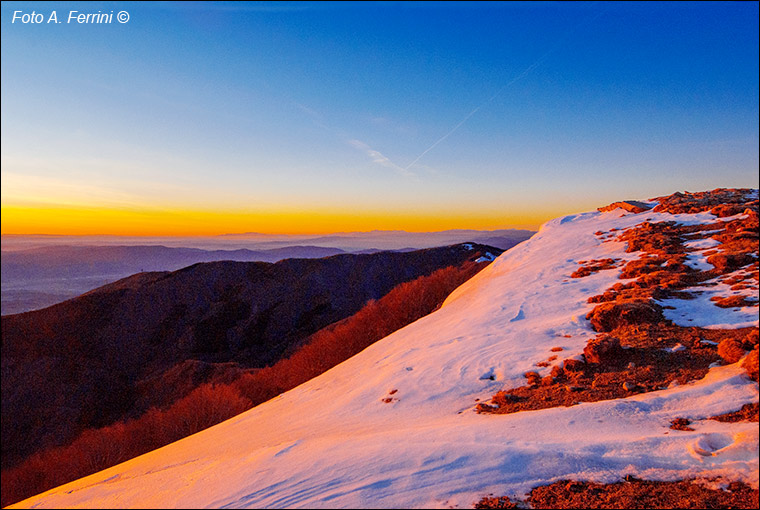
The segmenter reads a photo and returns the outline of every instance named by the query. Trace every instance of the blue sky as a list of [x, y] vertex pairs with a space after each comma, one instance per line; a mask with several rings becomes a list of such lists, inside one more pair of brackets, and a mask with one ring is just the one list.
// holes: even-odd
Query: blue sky
[[[321, 214], [365, 218], [366, 229], [533, 226], [556, 215], [591, 209], [610, 201], [724, 187], [758, 187], [758, 3], [517, 3], [234, 3], [2, 2], [2, 178], [3, 232], [19, 232], [12, 224], [25, 209], [54, 208], [116, 209], [136, 215], [164, 209], [262, 214], [246, 231], [309, 230], [309, 216]], [[94, 25], [65, 23], [69, 12], [129, 12], [129, 22]], [[54, 9], [61, 24], [12, 24], [14, 11], [43, 13], [46, 20]], [[301, 224], [296, 229], [270, 221], [280, 212]]]

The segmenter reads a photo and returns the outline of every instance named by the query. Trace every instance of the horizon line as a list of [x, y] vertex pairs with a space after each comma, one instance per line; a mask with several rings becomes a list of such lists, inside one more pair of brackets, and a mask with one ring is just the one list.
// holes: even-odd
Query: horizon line
[[232, 236], [253, 236], [272, 237], [277, 236], [294, 237], [315, 236], [322, 237], [351, 234], [393, 233], [414, 234], [437, 234], [469, 231], [473, 232], [488, 233], [504, 231], [523, 231], [536, 232], [537, 230], [529, 228], [509, 227], [493, 229], [458, 228], [439, 230], [423, 230], [385, 229], [360, 230], [305, 233], [273, 233], [251, 232], [232, 232], [221, 234], [111, 234], [107, 233], [89, 234], [67, 234], [45, 233], [1, 233], [0, 237], [88, 237], [147, 238], [214, 238]]

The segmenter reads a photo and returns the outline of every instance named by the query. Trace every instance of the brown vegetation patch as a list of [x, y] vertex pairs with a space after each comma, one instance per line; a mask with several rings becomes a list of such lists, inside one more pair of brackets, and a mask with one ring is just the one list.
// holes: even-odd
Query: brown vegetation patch
[[615, 337], [608, 335], [599, 335], [588, 342], [583, 352], [585, 360], [589, 363], [595, 363], [600, 364], [613, 363], [623, 355], [623, 349], [620, 344], [620, 340]]
[[759, 364], [758, 347], [756, 346], [749, 354], [742, 363], [742, 367], [747, 371], [749, 378], [757, 382], [759, 381]]
[[742, 340], [735, 337], [730, 337], [720, 342], [718, 346], [718, 353], [720, 357], [728, 363], [734, 363], [740, 360], [745, 354], [745, 350], [741, 341]]
[[689, 426], [691, 421], [685, 418], [675, 418], [671, 423], [670, 428], [674, 430], [687, 431], [694, 431], [695, 429]]
[[571, 275], [572, 278], [581, 278], [600, 271], [615, 268], [619, 266], [620, 259], [607, 258], [603, 259], [597, 259], [586, 261], [578, 261], [581, 266], [578, 270], [574, 271]]
[[585, 351], [600, 362], [585, 362], [578, 360], [565, 360], [561, 366], [554, 366], [550, 375], [539, 379], [536, 372], [526, 372], [527, 385], [496, 393], [491, 400], [492, 404], [482, 403], [475, 407], [479, 413], [505, 414], [527, 410], [533, 410], [627, 397], [637, 393], [663, 389], [673, 384], [682, 384], [704, 377], [712, 363], [720, 359], [715, 345], [702, 342], [703, 338], [714, 343], [731, 336], [745, 338], [748, 328], [741, 330], [710, 330], [698, 328], [683, 328], [663, 323], [659, 324], [631, 326], [620, 328], [608, 335], [601, 335], [590, 342]]
[[483, 497], [479, 502], [475, 504], [474, 509], [509, 509], [520, 508], [517, 504], [511, 501], [509, 497], [505, 496], [499, 497]]
[[[534, 509], [573, 509], [592, 508], [599, 509], [644, 508], [655, 509], [678, 508], [687, 509], [718, 508], [753, 509], [758, 508], [758, 491], [741, 482], [730, 482], [725, 490], [708, 488], [692, 480], [666, 482], [641, 480], [629, 476], [626, 481], [609, 484], [565, 480], [534, 488], [530, 493], [526, 502]], [[485, 497], [476, 504], [474, 508], [518, 508], [517, 504], [506, 497]]]
[[746, 296], [736, 295], [725, 297], [716, 296], [711, 298], [712, 301], [714, 301], [716, 306], [724, 308], [738, 307], [753, 306], [757, 306], [758, 303], [755, 301], [748, 300]]
[[[493, 405], [481, 404], [476, 407], [477, 412], [500, 414], [625, 397], [635, 393], [663, 389], [676, 381], [681, 384], [704, 377], [712, 363], [722, 358], [727, 363], [735, 363], [751, 351], [742, 364], [751, 379], [758, 380], [758, 328], [715, 330], [677, 326], [664, 319], [663, 308], [653, 300], [667, 298], [693, 299], [690, 288], [730, 273], [733, 283], [756, 279], [758, 226], [757, 201], [748, 202], [745, 197], [748, 190], [718, 190], [717, 199], [709, 194], [676, 194], [669, 200], [663, 199], [661, 211], [694, 213], [715, 208], [726, 196], [745, 213], [744, 217], [703, 225], [681, 225], [672, 221], [653, 223], [646, 221], [619, 234], [618, 240], [628, 242], [626, 252], [643, 251], [642, 256], [624, 265], [619, 278], [634, 280], [627, 283], [618, 282], [601, 295], [589, 297], [589, 303], [598, 303], [586, 317], [599, 335], [589, 341], [584, 350], [584, 361], [567, 360], [560, 366], [553, 367], [550, 375], [539, 380], [532, 376], [530, 385], [499, 392], [492, 397]], [[702, 271], [689, 266], [686, 262], [691, 249], [684, 243], [711, 237], [723, 244], [707, 260], [715, 265], [713, 269]], [[721, 298], [720, 303], [739, 303], [738, 297]], [[601, 261], [580, 261], [592, 267]], [[536, 366], [548, 366], [548, 362], [538, 362]]]
[[665, 212], [674, 214], [685, 213], [691, 214], [709, 211], [719, 217], [726, 217], [741, 213], [747, 208], [753, 205], [757, 208], [757, 199], [751, 202], [747, 200], [747, 194], [752, 191], [748, 189], [725, 189], [719, 188], [711, 191], [692, 193], [686, 192], [682, 193], [677, 192], [669, 196], [655, 198], [659, 203], [652, 211], [657, 212]]
[[643, 301], [630, 301], [628, 302], [607, 302], [599, 304], [590, 312], [585, 316], [590, 322], [593, 329], [598, 332], [610, 332], [618, 328], [627, 326], [647, 323], [656, 324], [664, 322], [662, 307], [654, 303]]
[[752, 328], [745, 334], [739, 334], [728, 337], [721, 341], [718, 346], [718, 354], [728, 363], [734, 363], [740, 360], [746, 353], [746, 351], [752, 351], [743, 364], [750, 374], [750, 377], [757, 381], [756, 376], [752, 378], [752, 365], [757, 365], [757, 355], [751, 354], [757, 351], [758, 341], [758, 328]]
[[751, 403], [749, 404], [745, 404], [740, 410], [710, 417], [709, 419], [724, 422], [737, 422], [741, 421], [758, 422], [760, 419], [760, 405], [757, 403]]

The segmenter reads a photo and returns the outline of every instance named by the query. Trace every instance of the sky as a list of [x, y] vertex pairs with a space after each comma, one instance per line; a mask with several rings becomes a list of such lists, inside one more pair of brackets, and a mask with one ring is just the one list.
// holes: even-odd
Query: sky
[[[534, 228], [555, 216], [594, 209], [616, 200], [653, 198], [679, 191], [699, 191], [723, 187], [758, 187], [758, 2], [398, 3], [2, 2], [1, 162], [2, 234], [210, 235], [236, 232], [317, 233], [387, 229], [426, 231], [459, 228]], [[77, 23], [77, 14], [112, 14], [111, 23]], [[42, 23], [23, 23], [33, 13], [42, 15]], [[116, 19], [121, 10], [129, 15], [125, 24]]]

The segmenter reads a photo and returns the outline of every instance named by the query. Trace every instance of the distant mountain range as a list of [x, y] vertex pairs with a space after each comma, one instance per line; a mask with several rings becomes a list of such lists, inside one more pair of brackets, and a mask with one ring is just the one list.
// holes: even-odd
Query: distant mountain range
[[[66, 443], [82, 430], [139, 415], [150, 407], [167, 405], [219, 371], [234, 373], [271, 365], [313, 333], [357, 312], [366, 302], [380, 298], [397, 285], [449, 266], [493, 260], [502, 249], [471, 243], [406, 252], [381, 252], [373, 254], [342, 254], [316, 259], [286, 259], [276, 263], [223, 261], [198, 263], [173, 272], [142, 272], [45, 309], [2, 317], [2, 454], [4, 467], [46, 446]], [[164, 254], [177, 252], [139, 247], [140, 253]], [[114, 250], [103, 249], [107, 260]], [[133, 249], [113, 248], [129, 254]]]
[[281, 247], [296, 240], [301, 244], [326, 247], [333, 247], [348, 251], [354, 251], [366, 249], [395, 250], [407, 248], [420, 248], [449, 245], [468, 241], [508, 249], [531, 236], [535, 231], [515, 229], [505, 229], [489, 231], [462, 229], [453, 229], [444, 231], [419, 233], [396, 230], [391, 231], [381, 230], [366, 232], [351, 232], [339, 233], [323, 236], [271, 236], [264, 234], [250, 233], [218, 235], [218, 239], [254, 242], [261, 247], [265, 246], [270, 248]]
[[534, 232], [522, 230], [479, 231], [471, 230], [455, 230], [446, 232], [410, 233], [399, 231], [383, 231], [337, 234], [319, 237], [257, 234], [235, 234], [205, 238], [129, 238], [110, 236], [2, 236], [2, 311], [3, 315], [43, 308], [138, 272], [175, 270], [195, 263], [227, 260], [245, 262], [255, 261], [272, 262], [290, 258], [318, 258], [343, 253], [374, 253], [384, 250], [404, 251], [469, 242], [485, 244], [502, 249], [507, 249], [528, 238]]

